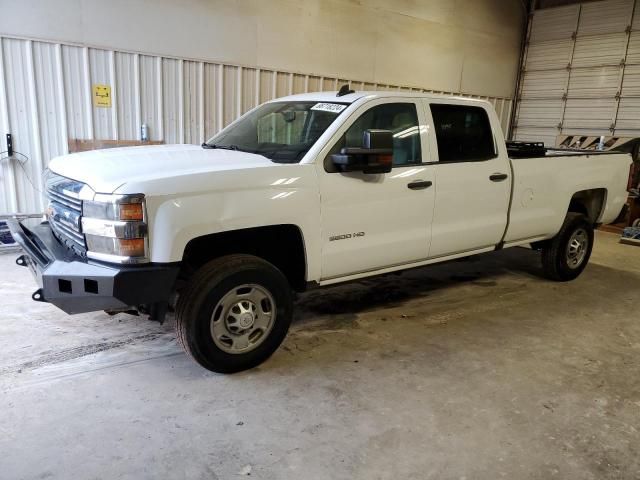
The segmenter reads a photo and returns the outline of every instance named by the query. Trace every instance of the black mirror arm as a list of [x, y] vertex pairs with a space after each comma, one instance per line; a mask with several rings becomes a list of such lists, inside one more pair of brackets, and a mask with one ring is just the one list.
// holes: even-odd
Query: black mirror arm
[[393, 149], [389, 148], [369, 148], [351, 147], [346, 148], [342, 148], [339, 154], [346, 155], [393, 155]]

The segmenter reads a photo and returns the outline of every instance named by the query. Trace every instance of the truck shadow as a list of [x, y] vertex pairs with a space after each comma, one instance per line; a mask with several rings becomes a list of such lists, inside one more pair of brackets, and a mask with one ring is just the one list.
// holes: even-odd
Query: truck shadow
[[[502, 349], [505, 341], [521, 349], [521, 344], [534, 349], [543, 337], [545, 342], [570, 343], [586, 334], [613, 338], [613, 343], [619, 342], [618, 334], [635, 325], [634, 319], [628, 314], [637, 296], [639, 274], [591, 262], [584, 273], [575, 281], [563, 283], [549, 281], [543, 277], [538, 252], [525, 249], [511, 249], [408, 271], [401, 275], [386, 275], [339, 286], [307, 292], [298, 299], [294, 321], [291, 331], [281, 348], [282, 352], [257, 370], [316, 368], [330, 369], [334, 366], [355, 363], [364, 358], [409, 357], [430, 355], [430, 362], [445, 364], [450, 354], [473, 347], [480, 356]], [[555, 351], [564, 351], [570, 347], [558, 346]]]
[[300, 324], [316, 319], [318, 315], [341, 315], [354, 314], [383, 307], [387, 308], [399, 306], [408, 300], [429, 296], [452, 287], [467, 284], [480, 287], [495, 287], [498, 283], [498, 278], [507, 274], [531, 281], [547, 282], [542, 275], [539, 252], [523, 248], [516, 248], [483, 254], [395, 273], [364, 279], [333, 287], [326, 287], [312, 290], [300, 295], [296, 303], [296, 316], [293, 321]]

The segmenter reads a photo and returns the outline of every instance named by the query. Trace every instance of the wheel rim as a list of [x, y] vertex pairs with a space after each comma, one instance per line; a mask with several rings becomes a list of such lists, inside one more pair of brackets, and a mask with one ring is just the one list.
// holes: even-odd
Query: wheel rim
[[566, 255], [568, 267], [572, 269], [575, 269], [581, 266], [584, 261], [587, 254], [589, 243], [589, 237], [587, 231], [581, 228], [574, 231], [568, 243]]
[[276, 315], [276, 305], [272, 295], [264, 287], [253, 284], [243, 284], [232, 289], [223, 296], [214, 309], [211, 318], [210, 327], [211, 335], [216, 346], [227, 353], [236, 354], [246, 353], [258, 347], [268, 336], [273, 326]]

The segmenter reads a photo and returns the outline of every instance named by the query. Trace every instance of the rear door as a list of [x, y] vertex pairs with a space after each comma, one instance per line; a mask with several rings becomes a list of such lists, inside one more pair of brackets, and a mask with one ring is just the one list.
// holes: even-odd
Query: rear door
[[437, 162], [434, 169], [436, 198], [434, 207], [430, 254], [430, 258], [465, 252], [494, 246], [500, 242], [504, 234], [507, 222], [510, 194], [511, 176], [509, 160], [504, 149], [499, 149], [493, 132], [489, 114], [496, 115], [487, 111], [482, 104], [471, 104], [467, 102], [439, 102], [431, 100], [427, 102], [427, 115], [431, 115], [432, 140], [437, 146]]

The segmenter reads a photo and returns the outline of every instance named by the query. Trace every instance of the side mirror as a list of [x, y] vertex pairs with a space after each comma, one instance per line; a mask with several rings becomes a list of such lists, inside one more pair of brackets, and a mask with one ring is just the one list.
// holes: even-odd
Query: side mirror
[[358, 148], [345, 148], [341, 149], [340, 153], [332, 155], [332, 161], [342, 172], [361, 171], [366, 174], [373, 174], [386, 173], [391, 172], [393, 156], [393, 135], [391, 131], [385, 130], [371, 129], [364, 131], [363, 136], [362, 147]]
[[296, 118], [296, 112], [292, 110], [280, 112], [283, 116], [283, 120], [287, 123], [289, 123], [293, 122]]

